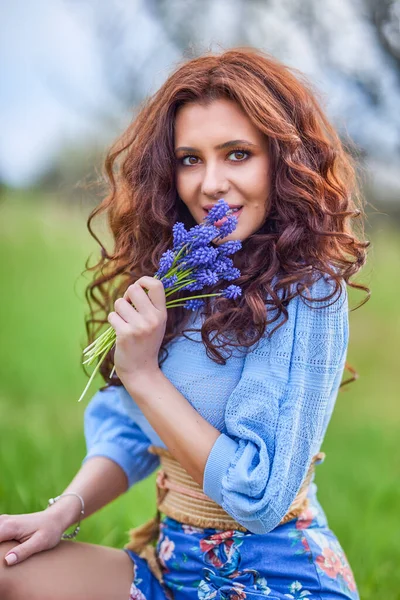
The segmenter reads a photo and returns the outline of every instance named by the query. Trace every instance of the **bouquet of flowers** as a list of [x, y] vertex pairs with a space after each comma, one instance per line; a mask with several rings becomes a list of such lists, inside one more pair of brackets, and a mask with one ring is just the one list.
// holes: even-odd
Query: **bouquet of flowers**
[[[159, 267], [154, 276], [162, 281], [165, 291], [166, 298], [181, 290], [194, 291], [201, 291], [206, 285], [214, 285], [221, 281], [231, 281], [236, 279], [241, 275], [240, 270], [234, 267], [229, 255], [233, 254], [241, 248], [242, 244], [240, 240], [232, 240], [218, 246], [217, 248], [210, 246], [212, 240], [225, 238], [236, 229], [237, 218], [224, 200], [220, 199], [213, 208], [209, 211], [201, 224], [197, 225], [186, 231], [183, 223], [177, 222], [173, 227], [173, 248], [168, 250], [161, 256]], [[83, 398], [101, 364], [105, 357], [115, 344], [116, 336], [114, 328], [110, 326], [91, 344], [84, 349], [83, 353], [85, 357], [83, 364], [91, 364], [98, 359], [98, 363], [91, 376], [79, 400], [79, 403]], [[204, 304], [203, 298], [211, 296], [223, 296], [234, 300], [243, 293], [238, 285], [230, 285], [216, 293], [195, 295], [172, 299], [166, 302], [166, 308], [178, 306], [194, 311]], [[109, 376], [112, 377], [115, 367]]]

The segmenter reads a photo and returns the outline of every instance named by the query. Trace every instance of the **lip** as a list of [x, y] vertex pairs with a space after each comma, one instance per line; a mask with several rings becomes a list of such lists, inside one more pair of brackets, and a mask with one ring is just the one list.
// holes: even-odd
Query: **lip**
[[[216, 205], [214, 204], [208, 204], [210, 205], [206, 205], [202, 208], [205, 209], [209, 210], [211, 209]], [[239, 208], [237, 207], [241, 206], [242, 209], [243, 207], [242, 205], [234, 205], [228, 204], [229, 208]]]
[[[231, 214], [230, 216], [234, 216], [238, 219], [240, 216], [242, 212], [244, 207], [243, 206], [236, 212]], [[203, 206], [203, 210], [205, 214], [208, 214], [208, 212]], [[234, 206], [232, 206], [232, 208], [237, 208]]]

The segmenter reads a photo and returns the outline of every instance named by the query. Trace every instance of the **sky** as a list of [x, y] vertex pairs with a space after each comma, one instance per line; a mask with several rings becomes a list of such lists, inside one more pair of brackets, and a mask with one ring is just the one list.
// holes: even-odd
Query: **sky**
[[[153, 19], [151, 0], [90, 0], [15, 0], [3, 4], [0, 15], [0, 132], [0, 178], [11, 186], [28, 188], [64, 147], [91, 141], [96, 146], [105, 147], [116, 132], [106, 130], [104, 117], [111, 117], [123, 127], [132, 118], [128, 111], [110, 91], [104, 75], [102, 61], [107, 43], [113, 43], [115, 33], [119, 36], [107, 65], [109, 75], [132, 73], [132, 86], [145, 96], [159, 87], [181, 55], [174, 43], [180, 31], [202, 48], [216, 41], [227, 47], [233, 45], [240, 29], [251, 38], [251, 45], [265, 49], [306, 74], [322, 95], [329, 117], [340, 130], [345, 131], [379, 163], [385, 166], [383, 179], [388, 182], [388, 165], [395, 159], [393, 173], [396, 183], [400, 150], [400, 83], [398, 70], [387, 58], [377, 38], [377, 34], [363, 8], [362, 0], [313, 0], [303, 0], [302, 7], [311, 17], [305, 20], [296, 0], [268, 0], [268, 10], [259, 2], [246, 3], [239, 0], [203, 0], [208, 10], [189, 0], [170, 0], [164, 6], [170, 30], [169, 39], [158, 20]], [[94, 22], [101, 23], [100, 38], [95, 35]]]
[[[11, 185], [26, 185], [35, 178], [38, 172], [46, 167], [49, 157], [66, 142], [74, 140], [77, 136], [98, 135], [95, 118], [90, 116], [90, 109], [83, 115], [80, 107], [82, 99], [85, 106], [96, 110], [108, 101], [106, 88], [103, 81], [94, 38], [62, 0], [37, 0], [33, 2], [14, 0], [3, 7], [0, 22], [0, 80], [1, 84], [0, 105], [0, 174]], [[74, 101], [80, 97], [80, 104]]]

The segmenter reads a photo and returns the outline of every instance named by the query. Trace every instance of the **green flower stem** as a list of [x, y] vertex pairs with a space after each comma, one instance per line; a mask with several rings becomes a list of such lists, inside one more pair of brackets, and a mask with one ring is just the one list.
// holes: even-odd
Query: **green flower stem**
[[85, 354], [89, 352], [93, 349], [94, 346], [98, 347], [106, 338], [106, 333], [107, 335], [110, 328], [108, 329], [107, 329], [99, 336], [88, 346], [83, 350], [83, 354]]
[[[89, 346], [83, 351], [86, 359], [82, 364], [91, 364], [109, 345], [115, 341], [115, 330], [111, 326]], [[176, 303], [192, 299], [202, 298], [220, 295], [221, 294], [215, 293], [216, 294], [199, 295], [173, 299], [166, 303], [166, 308], [176, 306]], [[194, 280], [189, 280], [171, 290], [169, 295], [184, 287], [189, 283], [196, 281]]]
[[171, 267], [168, 271], [163, 277], [163, 279], [165, 278], [169, 278], [176, 274], [179, 280], [186, 276], [186, 275], [191, 273], [194, 270], [193, 267], [182, 270], [182, 266], [181, 264], [176, 267]]
[[[111, 325], [89, 345], [85, 348], [83, 352], [85, 359], [83, 364], [91, 364], [99, 357], [98, 362], [79, 400], [79, 403], [84, 396], [100, 366], [103, 360], [115, 343], [116, 339], [116, 334], [114, 329]], [[196, 282], [196, 279], [189, 277], [195, 269], [193, 267], [182, 270], [182, 263], [178, 263], [180, 256], [190, 249], [188, 243], [185, 243], [174, 257], [173, 265], [161, 279], [169, 278], [176, 274], [178, 280], [178, 284], [171, 288], [165, 290], [165, 296], [168, 297], [177, 292], [191, 283]], [[170, 300], [166, 303], [166, 308], [184, 306], [184, 301], [195, 299], [222, 295], [217, 293], [203, 295], [191, 296], [184, 298], [177, 298]], [[109, 376], [111, 378], [115, 370], [115, 364]], [[160, 279], [157, 275], [153, 275], [155, 279]], [[149, 290], [145, 290], [147, 294]]]
[[[111, 327], [107, 330], [110, 334], [109, 339], [102, 341], [104, 342], [94, 349], [93, 350], [89, 357], [87, 357], [83, 364], [91, 364], [99, 355], [103, 353], [107, 353], [114, 343], [115, 341], [115, 330]], [[193, 299], [202, 299], [208, 297], [220, 296], [220, 293], [213, 293], [211, 294], [199, 295], [186, 297], [182, 298], [178, 298], [174, 300], [169, 301], [166, 306], [167, 309], [178, 306], [184, 306], [184, 304], [178, 304], [185, 301]]]
[[[110, 326], [106, 331], [104, 336], [101, 338], [97, 338], [95, 341], [95, 345], [97, 350], [108, 344], [108, 343], [113, 336], [113, 333], [114, 329]], [[85, 353], [89, 354], [93, 353], [94, 348], [92, 347], [87, 353], [85, 350]]]
[[[188, 244], [184, 244], [175, 256], [174, 259], [172, 266], [164, 276], [162, 276], [166, 278], [169, 277], [176, 273], [177, 270], [178, 272], [181, 265], [177, 264], [181, 254], [187, 249]], [[157, 275], [153, 276], [158, 279]]]
[[98, 370], [103, 360], [109, 349], [107, 349], [104, 353], [104, 355], [100, 357], [99, 361], [90, 378], [85, 388], [78, 401], [79, 402], [82, 400], [94, 377]]
[[188, 279], [181, 281], [176, 285], [172, 288], [166, 290], [165, 293], [166, 297], [167, 297], [178, 291], [184, 287], [191, 283], [196, 282], [196, 279], [192, 278], [193, 279]]
[[171, 287], [166, 289], [165, 291], [166, 297], [170, 296], [171, 295], [179, 289], [181, 289], [183, 285], [186, 285], [192, 282], [196, 281], [191, 274], [190, 272], [189, 274], [185, 274], [185, 276], [178, 279], [177, 283], [176, 283]]
[[95, 359], [100, 354], [107, 348], [109, 348], [110, 344], [115, 341], [115, 332], [113, 328], [110, 328], [109, 334], [106, 339], [102, 340], [100, 343], [95, 346], [88, 352], [84, 353], [86, 359], [82, 364], [91, 364]]
[[88, 346], [84, 349], [84, 353], [92, 347], [100, 341], [98, 340], [102, 340], [104, 336], [108, 333], [109, 329], [113, 329], [110, 327], [99, 336]]
[[[110, 343], [115, 341], [115, 331], [112, 326], [110, 327], [91, 344], [83, 351], [86, 359], [82, 364], [90, 364], [108, 347]], [[195, 279], [183, 281], [180, 285], [166, 291], [166, 296], [169, 296], [178, 291], [190, 283], [195, 282]], [[166, 309], [170, 306], [175, 306], [176, 302], [192, 298], [198, 298], [202, 296], [192, 296], [184, 299], [180, 298], [174, 300], [170, 300], [166, 305]]]
[[185, 243], [180, 249], [176, 255], [173, 262], [173, 265], [177, 264], [178, 260], [183, 252], [188, 249], [189, 246], [188, 243]]
[[168, 306], [167, 308], [176, 306], [175, 302], [180, 302], [184, 300], [199, 299], [197, 298], [201, 299], [206, 297], [219, 296], [222, 294], [218, 293], [212, 293], [214, 294], [209, 294], [194, 296], [192, 296], [184, 298], [178, 298], [174, 300], [169, 301]]

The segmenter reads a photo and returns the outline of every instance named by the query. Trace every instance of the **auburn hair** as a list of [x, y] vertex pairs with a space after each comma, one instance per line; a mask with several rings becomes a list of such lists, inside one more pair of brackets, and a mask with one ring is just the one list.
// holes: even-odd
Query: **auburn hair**
[[[188, 228], [197, 224], [178, 195], [175, 183], [174, 123], [177, 110], [186, 103], [209, 103], [217, 99], [226, 98], [236, 101], [251, 121], [267, 138], [270, 167], [269, 212], [262, 226], [242, 242], [242, 248], [231, 257], [242, 275], [234, 282], [244, 291], [236, 301], [221, 297], [206, 298], [202, 309], [205, 319], [201, 329], [201, 338], [206, 348], [207, 356], [219, 364], [225, 364], [226, 360], [221, 351], [235, 345], [249, 347], [262, 337], [268, 325], [283, 316], [278, 328], [288, 320], [287, 303], [298, 294], [310, 301], [310, 296], [301, 294], [323, 273], [330, 277], [336, 287], [326, 300], [342, 292], [342, 283], [365, 291], [367, 296], [357, 309], [371, 297], [369, 287], [349, 281], [364, 265], [370, 242], [364, 240], [364, 209], [353, 154], [328, 120], [321, 107], [317, 93], [301, 72], [287, 66], [259, 49], [240, 47], [227, 50], [219, 54], [210, 52], [181, 62], [158, 90], [138, 107], [131, 123], [108, 150], [103, 167], [103, 180], [107, 185], [107, 194], [89, 215], [87, 226], [90, 233], [101, 246], [101, 258], [91, 268], [86, 261], [86, 271], [94, 271], [93, 279], [85, 291], [91, 314], [85, 321], [89, 344], [96, 338], [117, 298], [123, 296], [128, 286], [144, 275], [153, 276], [158, 268], [160, 257], [172, 244], [172, 225], [181, 220]], [[175, 337], [193, 329], [186, 329], [191, 311], [181, 307], [169, 308], [165, 335], [160, 348], [159, 365], [168, 357], [167, 344]], [[115, 246], [109, 253], [91, 229], [92, 219], [105, 212]], [[108, 385], [122, 385], [116, 374], [110, 379], [115, 348], [108, 353], [99, 370]], [[357, 373], [346, 362], [346, 367], [353, 375], [340, 386], [356, 379]], [[205, 288], [203, 293], [215, 292], [222, 286], [216, 285]], [[225, 335], [228, 331], [236, 335], [237, 344]], [[217, 347], [210, 338], [214, 339], [219, 340]]]

